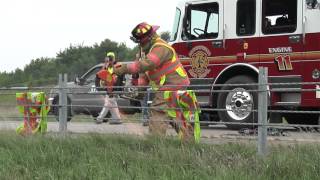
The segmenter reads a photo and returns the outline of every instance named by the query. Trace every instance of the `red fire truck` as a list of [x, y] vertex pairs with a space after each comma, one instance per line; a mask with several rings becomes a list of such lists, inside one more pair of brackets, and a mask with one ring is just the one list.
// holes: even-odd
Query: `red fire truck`
[[[268, 83], [298, 83], [283, 85], [273, 85], [269, 88], [273, 90], [270, 94], [269, 109], [280, 110], [320, 110], [320, 86], [316, 84], [300, 84], [304, 82], [320, 82], [320, 3], [316, 0], [192, 0], [179, 2], [176, 12], [171, 38], [171, 42], [185, 67], [193, 84], [209, 84], [211, 91], [207, 94], [197, 94], [203, 107], [222, 109], [227, 109], [228, 111], [216, 111], [217, 119], [227, 122], [251, 123], [257, 121], [257, 113], [251, 111], [257, 108], [257, 92], [251, 92], [258, 86], [215, 86], [223, 84], [247, 84], [258, 83], [258, 66], [268, 67], [269, 73]], [[319, 124], [319, 114], [302, 114], [282, 113], [280, 120], [284, 117], [289, 123], [312, 124]], [[232, 128], [239, 128], [241, 125], [228, 125]], [[300, 91], [303, 89], [312, 89], [315, 91]], [[221, 90], [231, 90], [228, 92], [221, 92]]]

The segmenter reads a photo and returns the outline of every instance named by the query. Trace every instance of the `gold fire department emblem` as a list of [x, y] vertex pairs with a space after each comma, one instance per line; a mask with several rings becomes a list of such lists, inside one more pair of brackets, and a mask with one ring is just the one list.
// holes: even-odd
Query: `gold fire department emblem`
[[207, 76], [210, 73], [211, 69], [208, 69], [209, 59], [208, 61], [208, 56], [212, 55], [211, 54], [210, 50], [204, 46], [196, 46], [190, 51], [189, 55], [191, 58], [191, 64], [192, 68], [188, 71], [192, 77], [197, 78], [203, 78]]

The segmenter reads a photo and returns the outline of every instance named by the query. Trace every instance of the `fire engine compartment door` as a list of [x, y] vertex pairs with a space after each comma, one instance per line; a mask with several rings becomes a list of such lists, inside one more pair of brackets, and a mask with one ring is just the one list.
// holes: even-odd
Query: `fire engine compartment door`
[[301, 1], [297, 0], [262, 0], [262, 22], [261, 43], [261, 63], [269, 63], [269, 69], [273, 70], [269, 73], [276, 75], [296, 75], [301, 74], [299, 70], [302, 64], [301, 60], [303, 55], [304, 47], [302, 39], [303, 32], [302, 13], [302, 5]]
[[[303, 70], [303, 53], [304, 49], [303, 38], [303, 2], [299, 0], [262, 0], [261, 11], [261, 15], [262, 21], [261, 25], [260, 61], [261, 65], [269, 68], [269, 75], [280, 80], [291, 79], [288, 77], [300, 77]], [[291, 103], [300, 104], [301, 100], [301, 85], [289, 85], [280, 87], [292, 90], [296, 89], [296, 92], [290, 90], [291, 95], [294, 93], [296, 94], [292, 100], [288, 99], [285, 100], [280, 98], [278, 103]], [[279, 87], [270, 87], [274, 89]], [[278, 93], [282, 96], [284, 93]], [[301, 79], [297, 80], [301, 82]]]

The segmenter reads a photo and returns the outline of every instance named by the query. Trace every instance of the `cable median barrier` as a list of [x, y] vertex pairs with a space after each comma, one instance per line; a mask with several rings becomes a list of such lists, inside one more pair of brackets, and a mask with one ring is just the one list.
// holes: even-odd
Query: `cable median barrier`
[[[316, 87], [320, 85], [319, 82], [276, 83], [269, 82], [270, 78], [267, 73], [263, 73], [264, 69], [260, 69], [259, 78], [257, 76], [257, 83], [242, 84], [238, 83], [226, 84], [197, 84], [186, 87], [186, 89], [192, 89], [195, 93], [199, 102], [201, 112], [199, 119], [204, 133], [219, 133], [223, 130], [229, 131], [220, 136], [223, 138], [246, 139], [255, 139], [259, 145], [257, 147], [259, 154], [263, 155], [267, 153], [267, 143], [271, 140], [275, 140], [284, 141], [289, 140], [302, 142], [319, 141], [319, 117], [320, 111], [319, 107], [307, 108], [303, 108], [298, 105], [292, 107], [290, 103], [286, 106], [275, 105], [277, 98], [287, 98], [286, 94], [293, 95], [307, 93], [312, 93], [316, 94], [320, 91]], [[5, 97], [14, 96], [17, 91], [33, 91], [43, 89], [49, 95], [51, 110], [51, 114], [47, 117], [51, 121], [54, 117], [58, 120], [61, 134], [68, 132], [67, 122], [73, 123], [72, 118], [76, 117], [76, 121], [92, 122], [97, 117], [97, 113], [104, 107], [103, 103], [103, 97], [106, 93], [89, 84], [85, 87], [70, 87], [67, 83], [67, 76], [59, 75], [59, 85], [55, 87], [34, 87], [36, 88], [18, 87], [0, 88], [0, 97]], [[107, 106], [110, 108], [118, 108], [123, 112], [122, 119], [124, 123], [140, 123], [149, 117], [143, 115], [141, 110], [150, 110], [154, 109], [178, 111], [182, 109], [173, 107], [160, 109], [150, 106], [152, 99], [148, 99], [147, 105], [140, 105], [144, 96], [150, 95], [149, 86], [115, 86], [123, 90], [113, 92], [118, 101], [122, 101], [126, 103], [118, 103], [118, 106]], [[0, 105], [0, 109], [5, 109], [9, 106], [15, 107], [14, 101], [3, 101]], [[2, 117], [12, 120], [21, 118], [21, 116], [14, 114], [5, 114], [3, 110]], [[225, 93], [225, 100], [224, 106], [217, 106], [219, 100], [223, 100], [216, 97], [221, 93]], [[175, 124], [175, 119], [163, 120], [158, 120], [171, 124]], [[227, 115], [234, 118], [235, 120], [226, 119], [221, 114]], [[106, 122], [114, 119], [106, 115], [104, 119]], [[77, 114], [86, 114], [92, 116], [77, 116]], [[190, 108], [190, 112], [194, 112], [198, 109]], [[298, 85], [301, 88], [291, 88]], [[227, 135], [232, 131], [232, 136]], [[311, 86], [315, 88], [304, 88]], [[189, 121], [194, 124], [194, 120]], [[242, 121], [247, 118], [248, 120]]]

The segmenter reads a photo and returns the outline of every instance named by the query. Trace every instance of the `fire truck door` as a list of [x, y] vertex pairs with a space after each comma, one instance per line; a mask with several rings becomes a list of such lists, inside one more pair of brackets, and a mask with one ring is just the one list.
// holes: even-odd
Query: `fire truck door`
[[[173, 46], [178, 54], [190, 78], [192, 84], [211, 85], [215, 79], [224, 67], [215, 65], [223, 63], [226, 59], [220, 58], [225, 55], [224, 45], [225, 41], [223, 41], [225, 32], [223, 28], [224, 22], [223, 14], [224, 0], [210, 0], [206, 1], [192, 1], [187, 3], [183, 13], [181, 31], [181, 41], [173, 44]], [[209, 93], [197, 93], [197, 98], [201, 104], [207, 104], [209, 100]], [[209, 86], [199, 87], [199, 89], [205, 89]]]
[[212, 79], [212, 77], [216, 77], [219, 70], [215, 70], [216, 66], [212, 65], [215, 63], [220, 63], [217, 61], [222, 61], [220, 57], [225, 55], [225, 51], [224, 47], [225, 43], [224, 31], [223, 27], [224, 23], [223, 14], [223, 0], [211, 0], [209, 1], [196, 1], [188, 3], [185, 10], [185, 14], [183, 18], [182, 29], [181, 42], [177, 43], [173, 45], [180, 57], [183, 56], [185, 57], [180, 59], [184, 62], [187, 61], [190, 66], [184, 66], [190, 75], [188, 76], [197, 81], [202, 80]]

